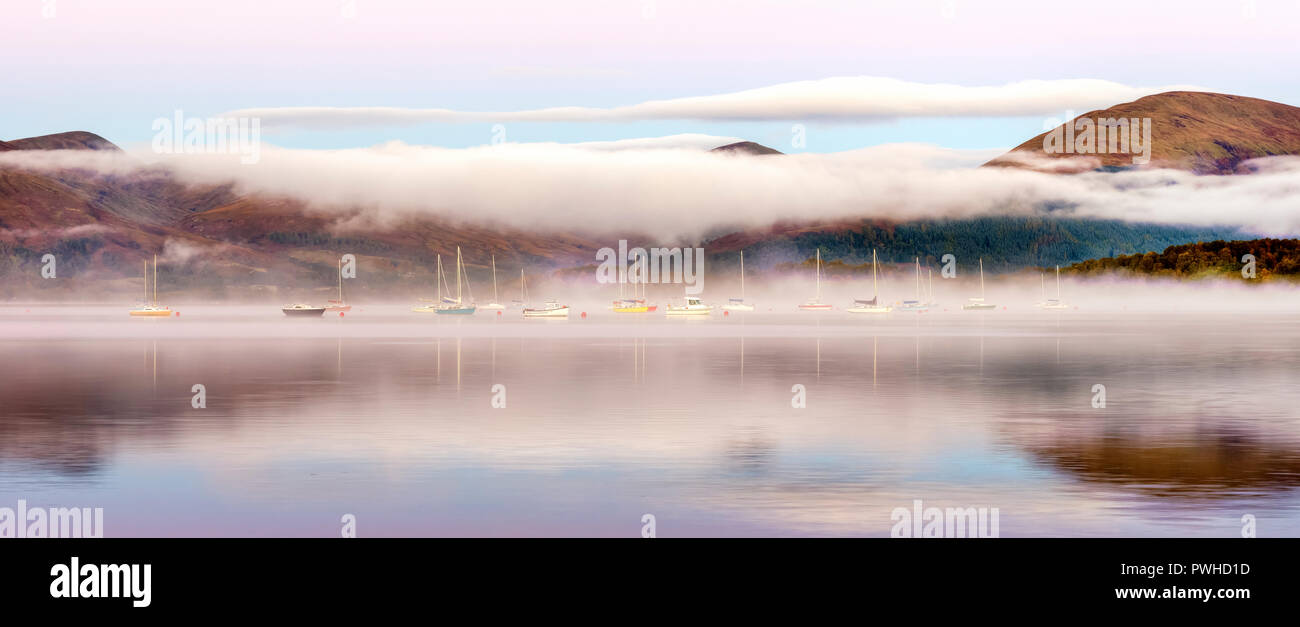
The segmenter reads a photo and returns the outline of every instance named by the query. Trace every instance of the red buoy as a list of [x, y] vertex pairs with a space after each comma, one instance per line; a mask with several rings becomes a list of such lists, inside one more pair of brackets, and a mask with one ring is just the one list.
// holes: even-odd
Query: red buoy
[[180, 312], [178, 311], [176, 311], [175, 314], [176, 317], [178, 317], [180, 316]]
[[501, 316], [502, 315], [502, 311], [498, 310], [496, 313], [497, 316]]
[[724, 317], [730, 316], [729, 315], [730, 312], [724, 310]]
[[339, 312], [339, 316], [340, 318], [344, 317], [345, 313], [341, 311]]
[[587, 313], [586, 312], [582, 312], [581, 314], [581, 318], [584, 319], [588, 318], [587, 317]]

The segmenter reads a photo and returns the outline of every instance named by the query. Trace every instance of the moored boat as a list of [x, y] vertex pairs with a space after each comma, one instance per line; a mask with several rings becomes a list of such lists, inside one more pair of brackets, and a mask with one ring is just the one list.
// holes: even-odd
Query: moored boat
[[877, 277], [877, 258], [875, 249], [873, 249], [873, 259], [872, 263], [873, 279], [873, 298], [869, 300], [861, 299], [855, 299], [854, 305], [846, 310], [849, 313], [860, 314], [882, 314], [892, 312], [892, 307], [880, 304], [879, 301]]
[[708, 316], [712, 313], [713, 306], [704, 304], [701, 298], [692, 296], [686, 296], [684, 305], [680, 306], [668, 305], [665, 311], [666, 315], [671, 316]]
[[741, 296], [738, 298], [730, 298], [726, 304], [721, 307], [726, 311], [749, 312], [755, 310], [755, 305], [745, 302], [744, 251], [740, 251], [740, 276]]
[[974, 297], [970, 298], [968, 303], [962, 306], [962, 310], [991, 310], [996, 309], [996, 305], [986, 302], [984, 297], [985, 293], [982, 265], [982, 257], [979, 261], [980, 283], [980, 297]]
[[297, 303], [283, 306], [282, 311], [286, 316], [297, 317], [318, 317], [323, 315], [326, 311], [326, 307], [316, 306], [308, 304]]
[[805, 311], [824, 311], [833, 309], [832, 305], [821, 302], [820, 277], [820, 268], [821, 264], [820, 255], [820, 247], [816, 252], [816, 294], [814, 298], [798, 306], [799, 309]]
[[338, 262], [338, 298], [334, 299], [328, 300], [324, 310], [331, 312], [347, 312], [351, 311], [351, 305], [347, 304], [343, 297], [342, 282], [342, 274], [341, 265], [342, 259], [340, 258]]
[[157, 299], [157, 254], [154, 259], [153, 285], [152, 296], [150, 295], [149, 282], [148, 261], [144, 261], [145, 303], [129, 311], [129, 315], [133, 317], [172, 317], [173, 311], [168, 307], [159, 305]]
[[499, 302], [498, 289], [495, 262], [495, 258], [493, 254], [491, 259], [493, 282], [493, 289], [494, 295], [492, 301], [487, 304], [478, 306], [479, 309], [484, 310], [496, 311], [497, 310], [503, 310], [507, 307]]

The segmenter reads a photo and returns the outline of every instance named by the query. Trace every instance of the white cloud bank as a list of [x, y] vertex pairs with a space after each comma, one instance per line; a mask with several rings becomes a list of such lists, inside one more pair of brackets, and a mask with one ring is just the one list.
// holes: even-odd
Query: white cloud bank
[[[597, 234], [640, 233], [667, 238], [696, 238], [723, 228], [761, 227], [783, 220], [811, 221], [868, 218], [902, 220], [1038, 213], [1053, 205], [1055, 215], [1176, 224], [1237, 225], [1269, 235], [1300, 234], [1300, 213], [1294, 210], [1300, 188], [1300, 158], [1280, 157], [1257, 160], [1257, 174], [1205, 177], [1168, 169], [1056, 176], [1019, 169], [974, 167], [1002, 151], [961, 151], [916, 144], [897, 144], [839, 153], [755, 157], [677, 148], [607, 150], [601, 147], [555, 144], [509, 144], [463, 149], [416, 146], [393, 142], [369, 148], [338, 150], [302, 150], [265, 147], [258, 165], [241, 165], [237, 156], [169, 155], [149, 167], [168, 169], [182, 181], [208, 183], [235, 181], [239, 192], [297, 197], [326, 212], [360, 209], [365, 220], [383, 224], [411, 214], [433, 214], [459, 220], [502, 223], [526, 229]], [[121, 175], [146, 166], [134, 157], [87, 151], [0, 152], [0, 165], [45, 170], [76, 167]]]
[[1032, 80], [994, 86], [968, 86], [911, 82], [885, 77], [834, 77], [826, 79], [792, 82], [732, 93], [651, 101], [622, 107], [602, 108], [574, 106], [512, 111], [461, 111], [437, 108], [360, 107], [282, 107], [238, 109], [222, 116], [259, 118], [265, 128], [287, 127], [317, 129], [396, 126], [440, 122], [620, 122], [658, 120], [746, 121], [795, 120], [873, 121], [911, 117], [995, 117], [1050, 115], [1069, 110], [1088, 111], [1166, 91], [1206, 89], [1187, 85], [1135, 87], [1099, 79]]

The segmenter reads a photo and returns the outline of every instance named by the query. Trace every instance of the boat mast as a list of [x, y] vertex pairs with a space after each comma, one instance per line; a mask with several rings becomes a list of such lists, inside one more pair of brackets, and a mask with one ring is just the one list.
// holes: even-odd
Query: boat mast
[[157, 256], [155, 253], [154, 266], [153, 289], [153, 296], [152, 305], [157, 306]]
[[521, 268], [521, 295], [523, 300], [523, 304], [526, 306], [528, 298], [526, 285], [526, 281], [523, 268]]
[[1056, 278], [1057, 282], [1058, 302], [1061, 296], [1061, 291], [1059, 271], [1059, 264], [1056, 268]]
[[932, 272], [933, 269], [927, 268], [928, 286], [928, 294], [927, 298], [928, 304], [933, 304], [934, 300]]
[[984, 280], [982, 266], [982, 258], [980, 258], [979, 261], [980, 278], [981, 292], [981, 299], [982, 301], [985, 295]]
[[820, 247], [817, 248], [816, 255], [816, 295], [815, 299], [819, 304], [821, 295], [820, 288]]
[[745, 296], [744, 275], [744, 264], [743, 249], [740, 253], [740, 278], [742, 297], [741, 295], [742, 302]]
[[457, 248], [457, 304], [462, 303], [462, 285], [461, 280], [462, 264], [461, 251], [459, 245]]
[[919, 255], [916, 259], [916, 288], [915, 292], [916, 294], [916, 298], [919, 304], [920, 298], [920, 284], [921, 286], [919, 267]]
[[442, 272], [441, 255], [437, 254], [437, 274], [436, 278], [437, 286], [437, 302], [440, 306], [442, 302], [441, 290], [442, 292]]
[[341, 257], [338, 260], [338, 299], [340, 304], [342, 304], [343, 300], [342, 286], [341, 263]]
[[495, 303], [499, 302], [499, 298], [497, 288], [497, 281], [495, 263], [494, 255], [492, 255], [492, 268], [494, 291], [494, 295], [493, 302]]
[[878, 305], [877, 271], [877, 261], [876, 250], [873, 248], [873, 260], [872, 264], [873, 274], [873, 305]]

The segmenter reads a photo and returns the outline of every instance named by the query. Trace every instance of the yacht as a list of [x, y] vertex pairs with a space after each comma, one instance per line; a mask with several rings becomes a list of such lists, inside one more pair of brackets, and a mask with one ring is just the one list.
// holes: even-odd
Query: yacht
[[154, 258], [153, 287], [152, 297], [150, 293], [148, 263], [147, 259], [144, 263], [145, 302], [129, 311], [129, 315], [135, 317], [170, 317], [173, 313], [169, 307], [159, 306], [157, 298], [157, 254]]
[[877, 275], [877, 259], [876, 250], [873, 248], [873, 259], [872, 263], [873, 279], [873, 298], [869, 300], [861, 299], [856, 299], [854, 305], [846, 310], [850, 313], [861, 314], [882, 314], [892, 312], [892, 307], [880, 304], [879, 301]]
[[820, 255], [820, 248], [818, 248], [816, 254], [816, 294], [814, 298], [798, 306], [799, 310], [810, 311], [824, 311], [833, 309], [832, 305], [821, 302], [820, 277], [820, 268], [821, 264]]
[[980, 296], [970, 298], [968, 303], [962, 306], [962, 310], [991, 310], [996, 309], [996, 305], [986, 302], [984, 298], [985, 294], [983, 273], [982, 266], [982, 257], [979, 261], [980, 275]]

